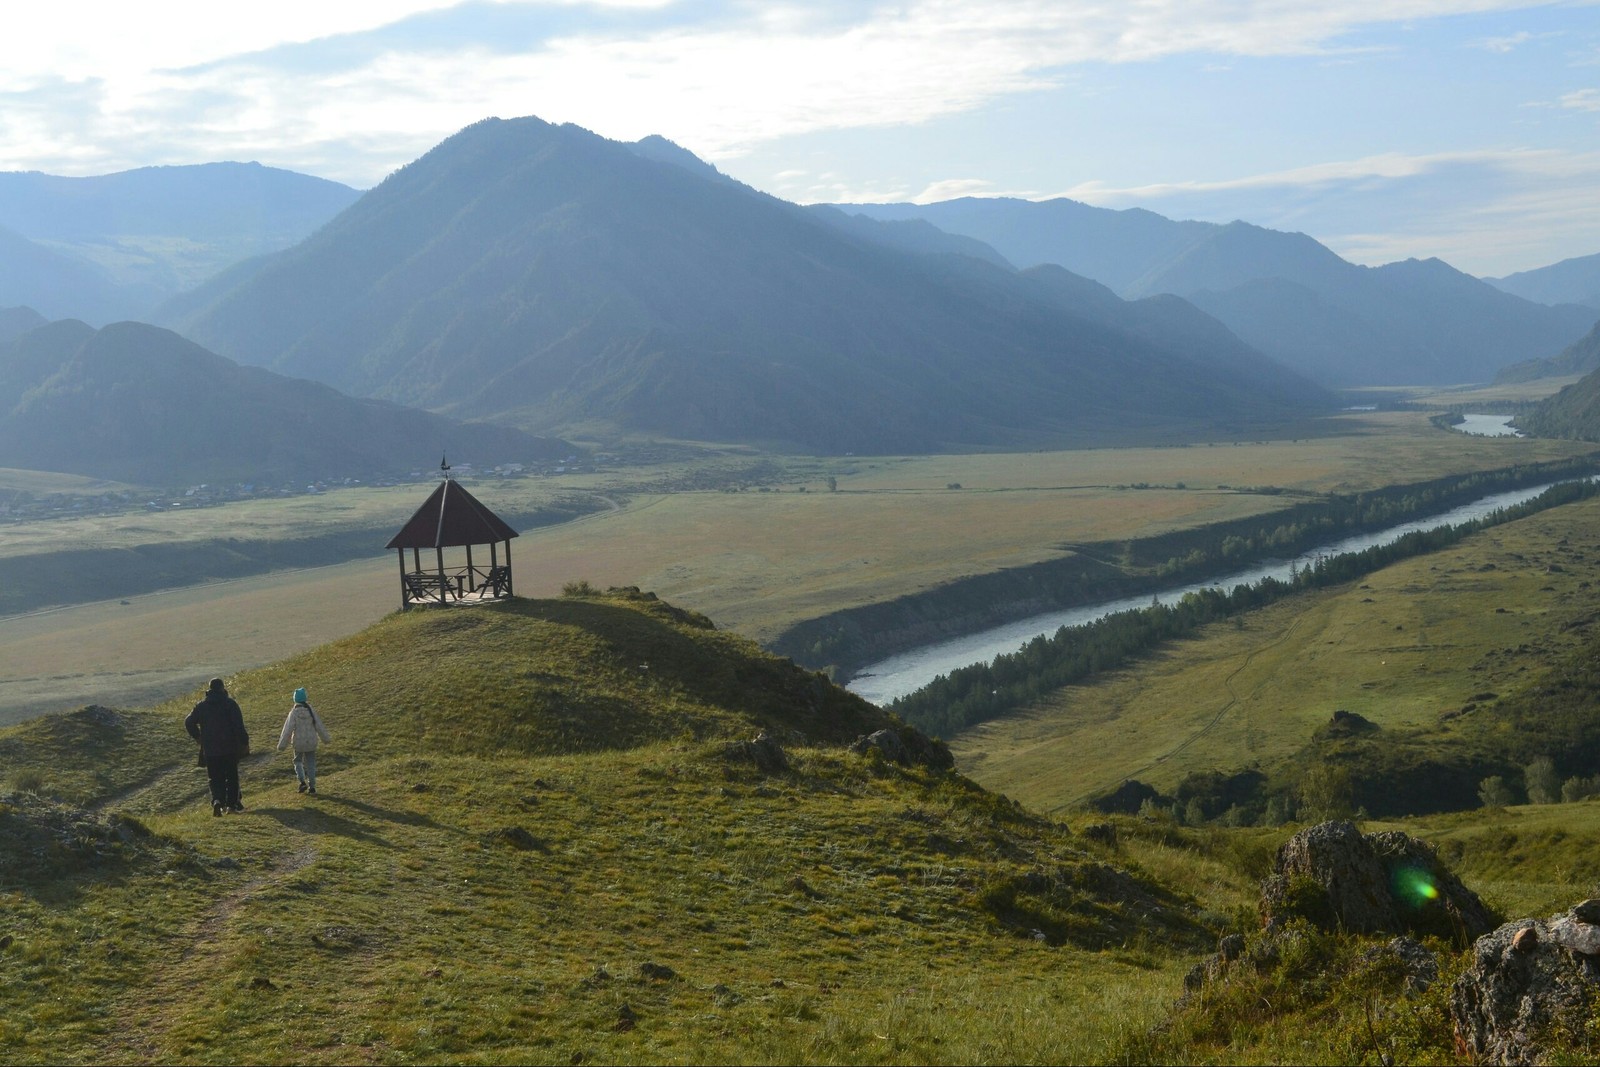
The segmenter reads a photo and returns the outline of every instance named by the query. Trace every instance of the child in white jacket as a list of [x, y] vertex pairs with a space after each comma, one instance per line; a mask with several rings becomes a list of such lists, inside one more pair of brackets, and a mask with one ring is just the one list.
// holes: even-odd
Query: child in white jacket
[[294, 703], [283, 727], [277, 748], [281, 752], [292, 740], [295, 754], [293, 764], [299, 783], [299, 792], [316, 794], [316, 751], [319, 741], [332, 741], [320, 718], [308, 703], [306, 690], [302, 687], [295, 690], [293, 695]]

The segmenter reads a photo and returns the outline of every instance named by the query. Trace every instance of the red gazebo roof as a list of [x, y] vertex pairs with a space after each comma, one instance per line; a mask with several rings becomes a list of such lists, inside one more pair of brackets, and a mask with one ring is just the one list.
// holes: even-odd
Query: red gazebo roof
[[443, 481], [385, 547], [402, 548], [454, 547], [495, 543], [517, 537], [518, 533], [497, 516], [458, 483], [448, 479]]

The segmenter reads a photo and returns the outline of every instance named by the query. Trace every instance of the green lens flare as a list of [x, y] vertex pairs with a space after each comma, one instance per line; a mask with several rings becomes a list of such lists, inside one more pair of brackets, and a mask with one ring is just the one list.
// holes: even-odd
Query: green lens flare
[[1414, 906], [1421, 906], [1438, 898], [1440, 893], [1432, 877], [1427, 871], [1406, 866], [1396, 871], [1394, 877], [1394, 888], [1396, 895]]

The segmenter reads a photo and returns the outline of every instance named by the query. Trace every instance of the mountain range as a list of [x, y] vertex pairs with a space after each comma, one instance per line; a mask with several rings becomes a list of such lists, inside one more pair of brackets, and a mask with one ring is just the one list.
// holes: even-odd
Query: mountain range
[[366, 475], [408, 470], [444, 452], [485, 464], [559, 457], [572, 451], [565, 442], [536, 438], [508, 427], [464, 423], [380, 401], [351, 399], [320, 383], [287, 378], [258, 368], [242, 367], [164, 329], [130, 321], [96, 329], [74, 319], [38, 326], [0, 344], [0, 467], [57, 471], [159, 486], [204, 482], [273, 483], [284, 480]]
[[1485, 280], [1496, 287], [1526, 299], [1546, 304], [1570, 303], [1583, 305], [1600, 310], [1600, 253], [1566, 260], [1544, 267]]
[[1551, 356], [1588, 330], [1600, 316], [1595, 306], [1540, 304], [1463, 273], [1437, 259], [1409, 260], [1372, 268], [1351, 264], [1305, 234], [1279, 232], [1237, 221], [1226, 225], [1169, 219], [1142, 209], [1114, 211], [1063, 199], [1038, 202], [1001, 198], [965, 198], [930, 204], [835, 204], [844, 212], [880, 220], [923, 219], [946, 231], [984, 241], [1018, 266], [1051, 262], [1103, 283], [1127, 299], [1168, 292], [1186, 298], [1261, 351], [1326, 386], [1440, 384], [1490, 380], [1506, 364]]
[[294, 245], [356, 199], [360, 192], [338, 183], [254, 163], [221, 162], [190, 166], [152, 167], [93, 177], [65, 177], [32, 172], [0, 172], [0, 305], [29, 305], [51, 319], [73, 317], [100, 324], [125, 318], [143, 318], [160, 302], [241, 260]]
[[880, 226], [827, 219], [729, 180], [689, 155], [609, 141], [579, 128], [525, 118], [475, 123], [394, 174], [310, 238], [291, 249], [237, 267], [164, 307], [159, 320], [232, 359], [327, 382], [343, 390], [466, 416], [500, 419], [540, 432], [618, 432], [764, 444], [827, 452], [1026, 446], [1119, 433], [1186, 433], [1199, 427], [1293, 417], [1327, 401], [1317, 389], [1267, 360], [1195, 311], [1126, 303], [1082, 278], [1064, 284], [1057, 269], [1020, 273], [991, 254], [981, 258], [948, 250], [973, 244], [924, 227]]
[[[477, 122], [366, 192], [250, 163], [154, 168], [91, 179], [0, 173], [0, 304], [27, 303], [49, 319], [138, 312], [231, 360], [367, 397], [546, 434], [667, 436], [829, 452], [1003, 448], [1198, 436], [1293, 420], [1332, 404], [1321, 386], [1485, 381], [1510, 364], [1547, 359], [1596, 324], [1593, 306], [1536, 303], [1504, 288], [1552, 297], [1582, 296], [1600, 256], [1485, 283], [1434, 259], [1360, 268], [1308, 237], [1248, 225], [1174, 221], [1145, 210], [1109, 211], [1066, 200], [961, 199], [931, 205], [796, 205], [756, 192], [660, 136], [626, 144], [534, 118]], [[0, 342], [39, 323], [0, 317]]]

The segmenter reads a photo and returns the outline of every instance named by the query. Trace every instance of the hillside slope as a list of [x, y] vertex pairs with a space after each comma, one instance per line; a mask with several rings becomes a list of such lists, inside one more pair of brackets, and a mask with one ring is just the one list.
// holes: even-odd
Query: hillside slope
[[78, 257], [48, 247], [0, 224], [0, 306], [22, 305], [34, 308], [49, 320], [77, 315], [99, 322], [130, 316], [154, 302], [157, 294], [145, 289], [129, 290], [114, 283], [99, 269]]
[[1508, 367], [1496, 379], [1496, 383], [1516, 383], [1548, 377], [1560, 377], [1577, 374], [1586, 374], [1600, 368], [1600, 321], [1587, 334], [1554, 356], [1543, 359], [1531, 360]]
[[97, 331], [77, 320], [64, 320], [29, 331], [0, 346], [0, 466], [83, 474], [157, 486], [207, 482], [274, 482], [286, 479], [347, 477], [408, 470], [447, 450], [482, 464], [568, 455], [570, 446], [505, 427], [472, 425], [378, 401], [351, 399], [324, 385], [235, 364], [166, 330], [136, 322], [117, 323]]
[[[0, 780], [26, 789], [0, 795], [0, 844], [28, 861], [0, 868], [10, 938], [0, 950], [0, 1057], [28, 1061], [347, 1062], [355, 1059], [626, 1062], [1101, 1060], [1119, 1058], [1165, 1007], [1188, 960], [1211, 940], [1195, 904], [1137, 870], [1108, 839], [1092, 841], [982, 791], [952, 772], [848, 753], [838, 742], [885, 721], [883, 713], [820, 679], [645, 595], [417, 610], [286, 664], [231, 679], [260, 753], [270, 752], [293, 684], [307, 685], [335, 740], [320, 751], [319, 795], [296, 794], [286, 755], [253, 755], [244, 770], [245, 814], [213, 819], [180, 722], [186, 702], [142, 713], [91, 709], [0, 732]], [[752, 762], [746, 742], [762, 726], [784, 738], [781, 764]]]
[[1521, 430], [1538, 436], [1571, 438], [1600, 442], [1600, 324], [1590, 335], [1558, 357], [1558, 365], [1571, 367], [1565, 373], [1586, 373], [1584, 377], [1542, 401], [1531, 410], [1518, 415], [1514, 424]]
[[503, 418], [543, 433], [585, 427], [687, 438], [772, 443], [825, 452], [924, 451], [950, 446], [1012, 445], [1299, 415], [1326, 397], [1285, 370], [1237, 360], [1245, 345], [1190, 336], [1161, 346], [1114, 326], [1092, 308], [1068, 306], [1002, 264], [962, 254], [910, 252], [927, 234], [866, 235], [682, 162], [662, 162], [582, 130], [527, 118], [474, 124], [396, 173], [309, 240], [276, 256], [237, 269], [167, 307], [161, 320], [230, 358], [328, 382], [343, 390], [466, 415]]

